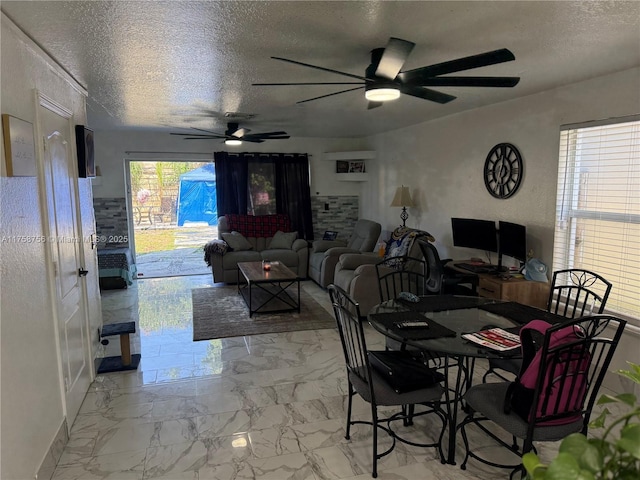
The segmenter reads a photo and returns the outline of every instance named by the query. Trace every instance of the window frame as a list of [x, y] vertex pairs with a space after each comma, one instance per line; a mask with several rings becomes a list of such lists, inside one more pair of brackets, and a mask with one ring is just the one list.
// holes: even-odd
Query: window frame
[[[556, 211], [554, 230], [553, 271], [574, 267], [578, 256], [579, 248], [576, 243], [579, 220], [591, 220], [595, 222], [612, 222], [633, 227], [640, 224], [640, 211], [612, 211], [610, 207], [603, 211], [588, 205], [581, 209], [579, 204], [585, 194], [590, 201], [600, 196], [589, 197], [588, 184], [584, 189], [581, 182], [588, 182], [588, 176], [583, 179], [583, 174], [587, 173], [593, 176], [593, 172], [581, 169], [582, 156], [585, 148], [591, 146], [588, 137], [584, 143], [579, 142], [579, 137], [589, 128], [630, 123], [628, 140], [630, 159], [626, 164], [628, 171], [637, 172], [640, 155], [640, 115], [629, 116], [576, 124], [564, 125], [560, 127]], [[633, 296], [640, 299], [640, 290], [623, 282], [618, 282], [619, 286], [624, 283], [625, 287], [616, 297], [616, 280], [621, 277], [619, 273], [616, 279], [609, 279], [614, 284], [609, 301], [605, 307], [605, 311], [627, 319], [636, 327], [640, 327], [640, 308], [624, 309], [625, 300], [635, 308], [639, 303]], [[611, 151], [603, 150], [594, 161], [598, 167], [603, 165]], [[585, 255], [587, 261], [595, 265], [597, 260], [606, 261], [606, 254]], [[594, 229], [588, 241], [597, 246], [599, 241], [595, 233], [603, 226], [591, 225]], [[630, 199], [634, 191], [632, 186], [627, 186], [623, 199]], [[623, 246], [631, 244], [630, 237], [623, 235], [620, 241]], [[596, 171], [601, 180], [609, 172], [604, 168]], [[581, 264], [577, 267], [598, 271], [598, 268], [589, 268], [588, 264]], [[630, 272], [635, 275], [640, 275], [640, 270], [634, 269]], [[616, 298], [621, 306], [616, 309]], [[606, 147], [613, 149], [613, 142]]]

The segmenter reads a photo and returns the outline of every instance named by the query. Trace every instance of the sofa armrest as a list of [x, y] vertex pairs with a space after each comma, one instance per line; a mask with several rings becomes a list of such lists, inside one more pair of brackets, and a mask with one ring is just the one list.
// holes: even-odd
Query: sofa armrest
[[370, 252], [368, 253], [347, 253], [340, 256], [339, 262], [342, 269], [354, 270], [363, 265], [375, 265], [381, 261], [381, 257], [374, 253]]
[[204, 253], [204, 260], [208, 266], [211, 266], [211, 261], [214, 255], [224, 255], [229, 248], [227, 243], [223, 240], [214, 239], [210, 241], [203, 247]]
[[312, 243], [313, 253], [324, 252], [331, 248], [340, 247], [346, 247], [346, 242], [341, 241], [337, 240], [317, 240]]
[[297, 252], [303, 249], [309, 248], [308, 247], [308, 241], [303, 239], [295, 239], [293, 243], [291, 249], [292, 247], [292, 250]]
[[324, 252], [324, 257], [335, 257], [336, 264], [339, 257], [344, 254], [357, 254], [361, 253], [357, 250], [352, 249], [345, 246], [346, 247], [333, 247], [329, 249]]

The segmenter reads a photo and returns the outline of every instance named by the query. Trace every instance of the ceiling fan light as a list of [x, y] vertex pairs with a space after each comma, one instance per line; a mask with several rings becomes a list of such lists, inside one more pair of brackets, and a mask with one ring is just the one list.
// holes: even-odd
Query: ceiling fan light
[[225, 142], [226, 145], [231, 146], [238, 146], [242, 144], [242, 141], [238, 139], [226, 139]]
[[400, 98], [400, 90], [396, 86], [390, 85], [374, 85], [370, 86], [366, 86], [365, 93], [365, 98], [370, 101], [378, 102], [382, 102], [394, 100]]

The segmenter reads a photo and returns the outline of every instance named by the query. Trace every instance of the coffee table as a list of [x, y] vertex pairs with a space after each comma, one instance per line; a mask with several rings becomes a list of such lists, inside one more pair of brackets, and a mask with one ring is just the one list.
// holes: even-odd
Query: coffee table
[[[242, 296], [249, 309], [250, 318], [255, 313], [276, 313], [290, 311], [300, 312], [300, 280], [297, 274], [280, 262], [271, 262], [269, 271], [264, 270], [262, 262], [238, 262], [238, 291]], [[286, 290], [293, 285], [297, 285], [297, 297], [291, 296]], [[241, 282], [243, 278], [246, 283]]]

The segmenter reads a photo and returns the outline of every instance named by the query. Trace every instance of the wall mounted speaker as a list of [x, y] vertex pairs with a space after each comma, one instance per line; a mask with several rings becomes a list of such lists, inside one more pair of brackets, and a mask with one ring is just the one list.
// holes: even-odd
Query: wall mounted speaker
[[82, 125], [76, 125], [75, 129], [77, 149], [78, 166], [79, 178], [95, 177], [94, 144], [94, 132]]

